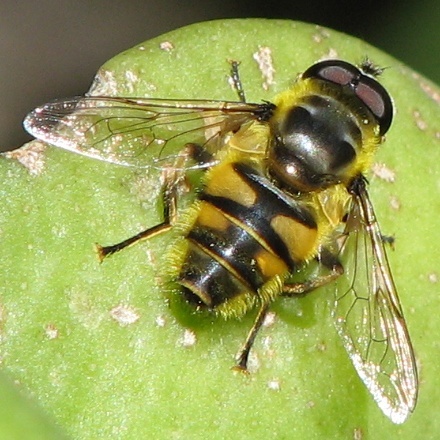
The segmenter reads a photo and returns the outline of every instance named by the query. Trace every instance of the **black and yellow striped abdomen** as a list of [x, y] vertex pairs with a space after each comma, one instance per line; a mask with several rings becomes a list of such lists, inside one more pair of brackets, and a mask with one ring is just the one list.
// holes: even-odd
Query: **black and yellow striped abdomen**
[[180, 272], [176, 280], [185, 289], [185, 295], [190, 302], [213, 309], [225, 315], [239, 315], [260, 300], [269, 300], [280, 294], [285, 277], [301, 263], [314, 256], [319, 242], [318, 224], [315, 211], [304, 202], [293, 199], [274, 185], [252, 164], [241, 161], [230, 161], [216, 166], [208, 173], [203, 190], [199, 195], [195, 220], [186, 234]]

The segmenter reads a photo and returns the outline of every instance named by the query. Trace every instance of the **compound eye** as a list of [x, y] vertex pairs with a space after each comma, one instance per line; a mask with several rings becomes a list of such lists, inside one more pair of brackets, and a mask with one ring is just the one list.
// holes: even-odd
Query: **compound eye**
[[356, 67], [349, 63], [339, 60], [327, 60], [315, 64], [305, 71], [302, 76], [304, 78], [315, 78], [334, 83], [342, 86], [351, 84], [358, 79], [361, 72]]
[[385, 88], [373, 78], [362, 74], [355, 88], [355, 93], [374, 115], [379, 124], [380, 130], [380, 134], [383, 135], [387, 132], [391, 124], [393, 116], [393, 107], [391, 99]]
[[364, 73], [353, 65], [347, 62], [339, 60], [327, 60], [315, 64], [308, 69], [303, 73], [302, 78], [314, 78], [330, 82], [337, 85], [349, 87], [353, 92], [364, 104], [369, 109], [376, 119], [379, 125], [381, 135], [385, 134], [388, 130], [391, 124], [393, 116], [393, 107], [391, 99], [385, 88], [374, 78]]

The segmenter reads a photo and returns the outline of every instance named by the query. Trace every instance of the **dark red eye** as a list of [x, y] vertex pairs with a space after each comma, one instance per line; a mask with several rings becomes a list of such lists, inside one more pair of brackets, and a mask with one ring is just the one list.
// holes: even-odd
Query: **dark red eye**
[[305, 71], [302, 76], [304, 78], [315, 78], [330, 82], [350, 89], [367, 107], [375, 117], [379, 124], [381, 135], [385, 134], [388, 130], [391, 124], [393, 116], [393, 107], [391, 99], [385, 88], [373, 77], [366, 74], [353, 65], [347, 62], [339, 60], [327, 60], [315, 64]]

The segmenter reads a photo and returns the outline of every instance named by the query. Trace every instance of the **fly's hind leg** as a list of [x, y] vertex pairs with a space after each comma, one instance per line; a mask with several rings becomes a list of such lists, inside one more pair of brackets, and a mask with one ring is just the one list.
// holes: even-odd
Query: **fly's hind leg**
[[250, 352], [253, 345], [258, 332], [263, 324], [266, 316], [269, 310], [269, 303], [264, 303], [261, 307], [256, 318], [254, 323], [250, 331], [242, 348], [239, 352], [236, 357], [236, 365], [232, 368], [235, 370], [244, 372], [248, 372], [247, 365], [249, 357]]
[[[305, 281], [296, 283], [286, 283], [283, 287], [282, 296], [294, 297], [300, 297], [318, 288], [335, 281], [344, 272], [343, 267], [338, 258], [326, 249], [322, 249], [317, 259], [320, 264], [330, 271], [328, 274], [317, 276]], [[264, 303], [261, 307], [250, 331], [242, 348], [236, 357], [237, 365], [233, 368], [236, 370], [247, 372], [247, 366], [249, 355], [257, 335], [264, 322], [264, 320], [269, 310], [269, 303]]]

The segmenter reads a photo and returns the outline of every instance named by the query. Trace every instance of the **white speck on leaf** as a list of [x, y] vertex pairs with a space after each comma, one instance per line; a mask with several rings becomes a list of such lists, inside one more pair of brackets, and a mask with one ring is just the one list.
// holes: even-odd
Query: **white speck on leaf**
[[270, 390], [275, 391], [280, 391], [281, 389], [280, 383], [278, 379], [273, 379], [269, 381], [267, 385]]
[[320, 26], [316, 26], [316, 28], [317, 32], [313, 34], [312, 38], [314, 42], [319, 43], [320, 43], [324, 40], [329, 38], [330, 36], [330, 34], [328, 30], [323, 28]]
[[365, 437], [363, 437], [363, 432], [361, 428], [358, 427], [353, 430], [353, 440], [361, 440]]
[[169, 52], [173, 50], [174, 49], [174, 45], [169, 41], [164, 41], [159, 44], [160, 49], [164, 51]]
[[401, 206], [401, 204], [399, 200], [396, 196], [392, 196], [390, 199], [390, 206], [392, 209], [397, 211], [400, 210]]
[[4, 156], [10, 159], [15, 159], [28, 170], [31, 175], [36, 176], [42, 173], [45, 165], [44, 154], [46, 147], [44, 143], [37, 141], [32, 141], [13, 151], [8, 152], [4, 153]]
[[423, 118], [421, 114], [418, 110], [415, 110], [413, 113], [414, 118], [416, 123], [416, 126], [422, 131], [423, 131], [427, 130], [428, 126], [427, 123]]
[[337, 50], [333, 48], [329, 48], [329, 49], [326, 54], [321, 57], [320, 58], [321, 61], [326, 60], [339, 58]]
[[191, 347], [195, 345], [197, 341], [196, 335], [193, 331], [189, 329], [185, 329], [183, 336], [179, 339], [179, 344], [184, 347]]
[[115, 96], [118, 90], [119, 84], [115, 77], [114, 73], [108, 70], [100, 69], [95, 76], [91, 87], [88, 93], [93, 96]]
[[275, 324], [276, 318], [276, 313], [271, 311], [272, 312], [268, 312], [265, 317], [263, 322], [263, 326], [267, 328], [268, 327], [270, 327]]
[[48, 339], [53, 340], [51, 339], [56, 339], [59, 335], [59, 331], [57, 327], [53, 324], [47, 324], [45, 328], [45, 333]]
[[374, 163], [372, 167], [372, 171], [374, 175], [380, 179], [385, 181], [391, 183], [395, 182], [395, 173], [392, 169], [388, 168], [385, 164], [381, 163]]
[[270, 48], [266, 46], [260, 46], [257, 52], [254, 53], [253, 56], [254, 59], [257, 63], [260, 70], [262, 74], [263, 80], [263, 86], [262, 84], [264, 90], [268, 90], [273, 83], [274, 83], [274, 79], [275, 69], [273, 65], [272, 52]]
[[165, 327], [166, 323], [166, 321], [164, 317], [162, 316], [157, 316], [155, 320], [156, 325], [159, 327]]
[[134, 323], [139, 320], [140, 316], [135, 309], [129, 306], [119, 305], [115, 307], [110, 311], [110, 316], [122, 326], [126, 326]]
[[428, 280], [432, 283], [437, 283], [438, 281], [438, 277], [437, 273], [433, 272], [429, 274], [428, 275]]

